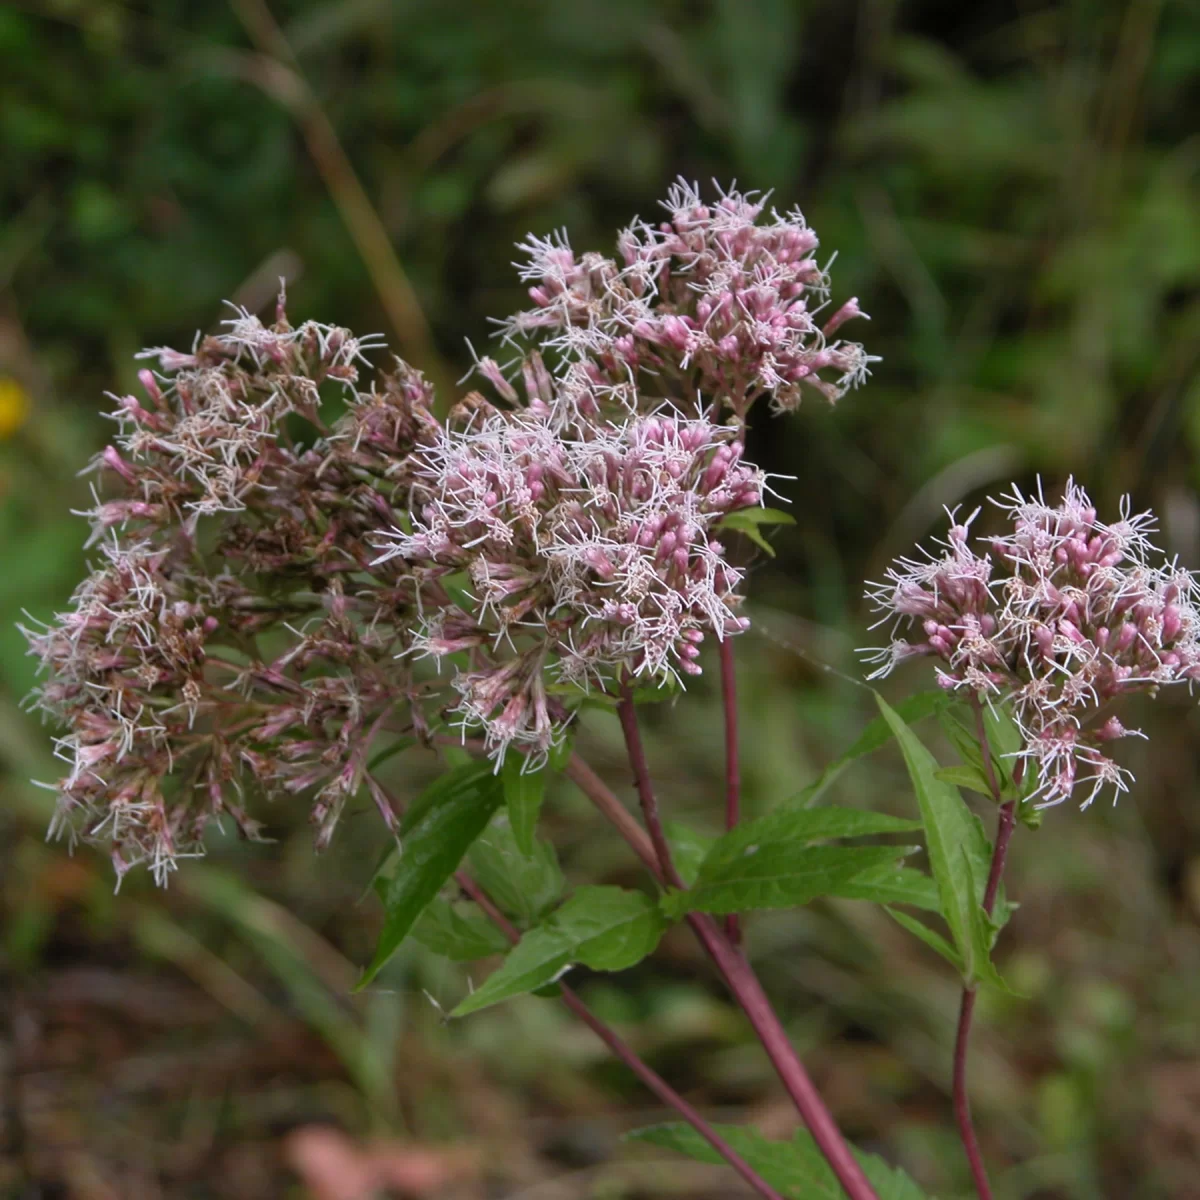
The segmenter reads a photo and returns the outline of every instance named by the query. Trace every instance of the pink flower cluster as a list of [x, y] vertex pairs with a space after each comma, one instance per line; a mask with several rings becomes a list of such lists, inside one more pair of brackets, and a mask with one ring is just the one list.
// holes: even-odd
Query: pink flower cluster
[[[147, 861], [161, 880], [179, 856], [200, 853], [206, 825], [226, 813], [247, 837], [259, 830], [239, 798], [247, 786], [270, 795], [310, 794], [320, 842], [328, 838], [341, 806], [362, 784], [366, 755], [384, 719], [401, 702], [410, 722], [421, 714], [407, 703], [416, 686], [394, 657], [407, 648], [415, 591], [407, 572], [377, 565], [366, 537], [398, 520], [409, 487], [404, 465], [413, 446], [437, 433], [424, 380], [400, 363], [364, 393], [355, 389], [363, 345], [345, 330], [308, 323], [293, 330], [281, 310], [271, 327], [242, 312], [188, 354], [155, 350], [161, 372], [142, 371], [143, 397], [118, 400], [119, 436], [97, 459], [109, 492], [89, 514], [103, 557], [54, 624], [26, 634], [48, 677], [37, 699], [42, 710], [66, 727], [56, 745], [69, 770], [58, 784], [57, 831], [111, 843], [118, 872]], [[322, 424], [318, 388], [329, 381], [343, 391], [347, 410], [331, 430]], [[310, 445], [291, 440], [307, 424]]]
[[[862, 348], [831, 339], [855, 303], [817, 324], [829, 285], [812, 255], [817, 240], [796, 213], [759, 223], [763, 204], [733, 191], [709, 206], [681, 184], [668, 198], [669, 221], [655, 230], [639, 223], [620, 237], [624, 265], [532, 238], [526, 246], [536, 311], [511, 319], [505, 330], [532, 339], [518, 362], [524, 395], [491, 358], [477, 363], [506, 410], [472, 392], [441, 422], [424, 378], [403, 363], [374, 371], [364, 354], [376, 345], [335, 326], [289, 323], [281, 300], [272, 325], [238, 310], [219, 335], [199, 339], [190, 352], [147, 351], [159, 369], [141, 371], [142, 396], [118, 399], [116, 440], [95, 460], [101, 481], [90, 520], [101, 558], [65, 613], [28, 637], [47, 677], [37, 702], [63, 728], [57, 830], [110, 844], [118, 871], [148, 861], [162, 880], [179, 856], [201, 852], [207, 826], [227, 814], [247, 837], [257, 832], [242, 795], [305, 796], [323, 844], [347, 800], [367, 790], [392, 828], [395, 814], [367, 767], [381, 737], [412, 734], [427, 740], [448, 717], [484, 739], [497, 764], [511, 746], [531, 765], [543, 761], [589, 690], [678, 681], [698, 672], [703, 640], [738, 633], [741, 573], [727, 562], [718, 536], [723, 517], [762, 503], [764, 476], [744, 461], [741, 431], [749, 404], [763, 393], [790, 409], [805, 385], [832, 399], [866, 373]], [[328, 421], [327, 400], [340, 392], [340, 417]]]
[[700, 644], [710, 629], [720, 639], [747, 624], [735, 615], [741, 572], [728, 563], [714, 532], [723, 515], [761, 503], [763, 475], [742, 461], [743, 448], [731, 427], [669, 415], [631, 417], [623, 423], [589, 426], [573, 439], [556, 432], [545, 417], [498, 413], [462, 430], [446, 429], [437, 442], [414, 453], [411, 532], [395, 530], [383, 538], [382, 563], [401, 556], [423, 581], [461, 574], [470, 596], [469, 610], [427, 607], [414, 635], [414, 649], [438, 657], [471, 650], [475, 665], [454, 680], [464, 726], [484, 731], [489, 748], [501, 758], [509, 744], [519, 745], [538, 763], [561, 732], [564, 710], [547, 699], [547, 685], [612, 688], [633, 677], [661, 681], [699, 672]]
[[886, 619], [919, 624], [923, 641], [894, 640], [889, 647], [872, 653], [878, 678], [912, 655], [932, 655], [939, 659], [938, 682], [947, 689], [967, 689], [992, 702], [1008, 702], [1025, 740], [1020, 756], [1038, 771], [1033, 797], [1045, 806], [1063, 802], [1079, 790], [1086, 808], [1108, 784], [1118, 793], [1127, 789], [1129, 774], [1106, 754], [1106, 744], [1132, 734], [1110, 708], [1124, 694], [1200, 679], [1200, 594], [1195, 576], [1172, 562], [1162, 562], [1147, 536], [1154, 526], [1151, 513], [1131, 515], [1127, 497], [1118, 522], [1102, 523], [1084, 490], [1069, 481], [1060, 505], [1051, 508], [1040, 495], [1027, 499], [1017, 488], [997, 504], [1009, 514], [1013, 531], [990, 541], [991, 554], [980, 554], [969, 544], [969, 520], [954, 524], [940, 554], [899, 561], [867, 595]]
[[819, 241], [797, 210], [761, 222], [767, 199], [731, 190], [712, 204], [703, 203], [696, 188], [680, 180], [663, 204], [670, 218], [657, 226], [637, 221], [618, 236], [620, 262], [592, 253], [577, 256], [563, 236], [528, 239], [520, 269], [536, 308], [511, 317], [505, 327], [511, 338], [531, 338], [560, 360], [560, 397], [571, 411], [594, 413], [613, 403], [635, 408], [638, 397], [659, 396], [687, 402], [699, 395], [730, 409], [742, 421], [756, 398], [769, 396], [777, 410], [795, 409], [808, 387], [831, 402], [865, 379], [870, 359], [859, 345], [835, 337], [845, 321], [864, 315], [853, 298], [822, 319], [830, 281], [814, 256]]

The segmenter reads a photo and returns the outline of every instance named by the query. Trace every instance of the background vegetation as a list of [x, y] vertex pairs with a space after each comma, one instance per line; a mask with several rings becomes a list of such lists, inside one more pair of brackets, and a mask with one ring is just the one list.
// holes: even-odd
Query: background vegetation
[[[762, 807], [795, 791], [852, 740], [870, 708], [851, 650], [868, 640], [860, 581], [939, 523], [940, 509], [1040, 473], [1050, 489], [1074, 472], [1109, 510], [1125, 490], [1162, 516], [1164, 545], [1200, 568], [1200, 7], [1182, 0], [908, 0], [273, 0], [271, 16], [258, 0], [9, 0], [0, 12], [0, 1195], [81, 1198], [326, 1196], [311, 1164], [307, 1191], [294, 1168], [363, 1149], [294, 1132], [317, 1123], [370, 1143], [412, 1195], [504, 1198], [726, 1196], [731, 1177], [620, 1146], [619, 1132], [657, 1117], [649, 1098], [552, 1002], [530, 998], [446, 1027], [434, 1005], [458, 999], [467, 982], [412, 947], [373, 992], [347, 995], [379, 920], [363, 892], [381, 835], [370, 814], [347, 818], [325, 858], [314, 862], [301, 813], [270, 811], [271, 847], [219, 843], [162, 895], [136, 877], [117, 895], [102, 857], [42, 843], [50, 796], [26, 781], [54, 777], [47, 733], [18, 709], [34, 678], [14, 621], [60, 607], [82, 570], [82, 466], [107, 436], [100, 393], [133, 386], [133, 351], [213, 326], [223, 297], [261, 308], [286, 275], [294, 313], [387, 333], [394, 347], [453, 386], [495, 317], [520, 306], [510, 246], [527, 232], [568, 226], [576, 247], [602, 249], [635, 211], [649, 216], [675, 174], [774, 189], [781, 205], [800, 204], [836, 259], [835, 296], [859, 295], [874, 321], [859, 334], [883, 360], [865, 391], [754, 430], [753, 456], [783, 474], [797, 521], [753, 578], [756, 630], [740, 646], [751, 803]], [[977, 1116], [1003, 1197], [1140, 1199], [1200, 1196], [1200, 821], [1195, 702], [1169, 695], [1145, 714], [1135, 793], [1114, 810], [1052, 811], [1039, 834], [1019, 833], [1008, 886], [1023, 906], [1004, 935], [1000, 961], [1029, 1000], [987, 1003], [973, 1062]], [[844, 1127], [945, 1197], [966, 1189], [947, 1098], [955, 986], [936, 958], [849, 902], [753, 920], [749, 945]], [[683, 934], [619, 990], [598, 976], [582, 989], [682, 1091], [711, 1110], [785, 1134], [792, 1119], [747, 1032]], [[655, 721], [654, 763], [674, 812], [701, 823], [715, 816], [720, 718], [704, 686]], [[621, 850], [576, 796], [563, 792], [547, 813], [571, 879], [632, 879]], [[909, 804], [900, 765], [884, 754], [843, 777], [841, 796]], [[598, 717], [585, 741], [622, 785], [614, 728]], [[420, 764], [393, 776], [402, 791], [420, 786]]]

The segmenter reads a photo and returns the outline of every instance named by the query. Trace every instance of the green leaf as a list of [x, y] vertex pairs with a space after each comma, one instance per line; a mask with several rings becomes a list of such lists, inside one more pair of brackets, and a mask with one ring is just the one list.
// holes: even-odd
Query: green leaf
[[981, 705], [984, 727], [994, 758], [1005, 777], [1011, 779], [1014, 762], [1012, 757], [1024, 748], [1024, 739], [1007, 704], [986, 702]]
[[694, 883], [703, 862], [717, 839], [708, 835], [703, 835], [676, 821], [669, 821], [664, 824], [664, 829], [676, 868], [682, 878], [689, 886]]
[[803, 847], [794, 842], [746, 846], [737, 858], [703, 866], [692, 889], [666, 893], [661, 900], [666, 914], [676, 918], [695, 911], [724, 914], [803, 905], [822, 895], [830, 894], [862, 872], [892, 863], [919, 847], [891, 846], [844, 847], [840, 846]]
[[848, 838], [893, 833], [908, 833], [922, 829], [922, 822], [877, 812], [838, 806], [808, 808], [794, 807], [790, 801], [756, 820], [742, 823], [715, 841], [709, 850], [705, 861], [706, 865], [732, 861], [741, 857], [748, 846], [760, 846], [766, 843], [786, 843], [801, 846], [834, 838]]
[[947, 709], [939, 715], [939, 722], [944, 732], [966, 764], [975, 767], [982, 775], [983, 771], [983, 761], [978, 739], [975, 733], [962, 718], [960, 714], [966, 711], [960, 704], [951, 709]]
[[[1016, 995], [999, 974], [989, 956], [999, 927], [991, 922], [981, 903], [977, 902], [970, 909], [971, 919], [969, 931], [972, 943], [973, 959], [976, 965], [976, 978], [984, 984], [998, 989], [1010, 995]], [[970, 856], [964, 847], [962, 855], [973, 895], [977, 895], [981, 885], [985, 885], [987, 881], [976, 879]]]
[[690, 911], [725, 913], [799, 905], [834, 890], [869, 868], [891, 865], [908, 850], [897, 847], [814, 847], [810, 844], [831, 838], [910, 832], [919, 828], [921, 823], [880, 813], [840, 807], [797, 808], [790, 805], [740, 825], [714, 842], [700, 865], [689, 891], [672, 893], [664, 898], [665, 911], [676, 917]]
[[566, 768], [573, 752], [573, 737], [568, 733], [556, 743], [551, 745], [548, 754], [548, 760], [547, 765], [550, 771], [557, 774]]
[[432, 901], [459, 864], [468, 847], [480, 835], [503, 799], [502, 787], [487, 762], [473, 762], [454, 769], [437, 779], [413, 804], [401, 823], [401, 849], [392, 878], [379, 881], [385, 907], [385, 917], [376, 952], [356, 987], [367, 985], [395, 952], [427, 905]]
[[762, 527], [776, 525], [795, 525], [795, 520], [790, 514], [774, 509], [761, 507], [729, 513], [718, 523], [718, 528], [734, 530], [741, 533], [772, 557], [776, 556], [774, 549], [761, 532]]
[[[1012, 779], [1017, 760], [1014, 756], [1023, 748], [1024, 740], [1007, 705], [999, 703], [994, 704], [983, 702], [981, 706], [981, 718], [991, 754], [991, 761], [1003, 798], [1012, 798], [1018, 794]], [[968, 766], [975, 768], [984, 785], [982, 790], [973, 784], [962, 784], [995, 800], [991, 787], [987, 780], [974, 712], [962, 706], [957, 706], [957, 711], [949, 710], [943, 715], [943, 728]]]
[[[845, 1195], [833, 1172], [810, 1135], [800, 1130], [787, 1142], [769, 1140], [751, 1128], [717, 1124], [714, 1129], [769, 1184], [790, 1200], [845, 1200]], [[631, 1131], [626, 1138], [682, 1153], [693, 1160], [722, 1165], [725, 1161], [689, 1124], [672, 1123]], [[907, 1175], [875, 1155], [853, 1150], [854, 1155], [881, 1200], [926, 1200], [925, 1195]]]
[[1003, 798], [1021, 800], [1031, 792], [1036, 785], [1036, 773], [1026, 771], [1021, 785], [1015, 784], [1014, 775], [1018, 763], [1022, 761], [1017, 755], [1024, 747], [1024, 738], [1007, 704], [983, 704], [982, 711], [984, 725]]
[[990, 785], [978, 767], [967, 765], [961, 765], [939, 769], [935, 774], [938, 780], [956, 787], [967, 789], [992, 799], [992, 793]]
[[475, 904], [467, 901], [451, 902], [437, 896], [426, 908], [413, 927], [411, 936], [427, 948], [455, 961], [470, 961], [507, 952], [510, 943], [501, 930], [489, 920]]
[[510, 826], [518, 849], [526, 856], [533, 855], [536, 824], [544, 796], [546, 769], [526, 770], [528, 761], [525, 756], [510, 752], [505, 758], [501, 774]]
[[487, 829], [475, 842], [468, 853], [468, 860], [477, 881], [504, 913], [523, 926], [535, 924], [560, 898], [564, 889], [564, 881], [554, 847], [546, 841], [534, 840], [532, 854], [524, 854], [518, 845], [507, 810], [495, 814]]
[[940, 901], [935, 881], [927, 874], [914, 868], [889, 864], [885, 864], [856, 876], [831, 890], [829, 895], [849, 899], [859, 899], [885, 905], [906, 904], [926, 911], [940, 912]]
[[963, 971], [962, 958], [958, 951], [939, 933], [907, 913], [885, 906], [885, 910], [897, 923], [924, 943], [949, 962], [960, 975]]
[[972, 930], [977, 911], [981, 912], [981, 892], [976, 881], [985, 877], [990, 863], [990, 847], [979, 820], [971, 812], [954, 786], [937, 778], [938, 762], [895, 711], [877, 693], [876, 700], [884, 716], [893, 729], [917, 797], [925, 829], [929, 860], [938, 889], [942, 913], [961, 959], [965, 984], [969, 987], [989, 969], [979, 958], [979, 943]]
[[470, 613], [474, 611], [477, 602], [469, 590], [471, 581], [469, 575], [466, 571], [459, 571], [442, 577], [440, 581], [451, 601], [461, 610]]
[[796, 525], [795, 518], [787, 511], [761, 506], [742, 510], [727, 515], [718, 523], [722, 527], [736, 528], [742, 525], [751, 525], [755, 527], [777, 525]]
[[[892, 738], [892, 729], [881, 715], [873, 719], [847, 751], [825, 767], [820, 776], [795, 796], [784, 803], [786, 807], [813, 805], [842, 772], [855, 761], [881, 748]], [[918, 693], [898, 703], [895, 710], [906, 722], [911, 723], [930, 715], [943, 713], [954, 701], [945, 691], [938, 689]]]
[[416, 739], [409, 737], [403, 737], [378, 752], [369, 760], [367, 769], [369, 773], [373, 773], [376, 769], [390, 758], [416, 744]]
[[578, 963], [596, 970], [615, 971], [632, 966], [654, 950], [668, 924], [654, 900], [642, 893], [607, 886], [581, 888], [541, 925], [527, 932], [509, 954], [503, 965], [478, 989], [453, 1009], [452, 1016], [463, 1016], [520, 994], [533, 991], [553, 982], [569, 967]]

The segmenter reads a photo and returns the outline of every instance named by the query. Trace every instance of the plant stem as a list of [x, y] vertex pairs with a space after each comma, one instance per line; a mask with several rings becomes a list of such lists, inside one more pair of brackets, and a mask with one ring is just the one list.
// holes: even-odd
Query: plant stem
[[682, 890], [686, 885], [674, 865], [669, 844], [666, 838], [651, 781], [635, 708], [630, 689], [624, 687], [617, 709], [647, 830], [654, 848], [662, 878], [672, 886]]
[[[741, 801], [741, 787], [735, 663], [732, 638], [727, 634], [720, 642], [721, 685], [724, 720], [726, 804], [726, 828], [731, 831], [740, 821]], [[725, 923], [725, 932], [730, 942], [736, 945], [742, 940], [738, 914], [728, 914]]]
[[975, 986], [962, 990], [954, 1053], [953, 1078], [953, 1105], [956, 1122], [979, 1200], [993, 1200], [986, 1168], [974, 1129], [967, 1089], [966, 1073], [970, 1034], [977, 992]]
[[[808, 1075], [751, 966], [740, 950], [729, 942], [711, 916], [693, 912], [686, 918], [746, 1015], [800, 1115], [850, 1200], [879, 1200]], [[662, 827], [632, 698], [626, 691], [617, 707], [642, 808], [658, 861], [656, 875], [684, 891], [686, 886], [673, 865]], [[613, 796], [604, 805], [605, 812], [621, 807]]]
[[745, 1013], [804, 1123], [848, 1196], [853, 1200], [879, 1200], [875, 1192], [800, 1060], [756, 975], [741, 950], [729, 943], [711, 917], [691, 913], [688, 921], [725, 979], [730, 990]]
[[[561, 997], [566, 1006], [588, 1026], [616, 1057], [630, 1069], [658, 1098], [685, 1119], [757, 1194], [769, 1200], [783, 1200], [781, 1194], [771, 1187], [704, 1118], [688, 1101], [677, 1092], [607, 1025], [590, 1010], [576, 992], [560, 981]], [[511, 943], [519, 942], [520, 934], [473, 878], [464, 871], [457, 871], [455, 878], [461, 888], [502, 931]]]
[[[967, 1065], [971, 1032], [977, 992], [975, 986], [963, 989], [955, 1043], [952, 1093], [955, 1116], [979, 1200], [992, 1200], [992, 1191], [972, 1120], [967, 1084]], [[982, 903], [985, 913], [990, 917], [993, 911], [1015, 823], [1016, 799], [1005, 802], [995, 772], [981, 704], [977, 696], [972, 696], [972, 703], [985, 774], [994, 800], [1000, 805], [996, 839]]]
[[[680, 1114], [729, 1164], [749, 1186], [766, 1200], [785, 1200], [716, 1131], [694, 1107], [678, 1093], [588, 1008], [579, 996], [567, 984], [559, 982], [562, 1000], [638, 1078], [661, 1100]], [[455, 881], [503, 933], [512, 945], [520, 941], [520, 932], [467, 871], [461, 869], [455, 872]], [[588, 766], [579, 759], [576, 774], [600, 782]], [[398, 811], [398, 807], [385, 787], [369, 775], [373, 783], [388, 800], [389, 806]]]
[[621, 802], [586, 761], [573, 752], [565, 769], [566, 774], [616, 829], [655, 878], [661, 882], [662, 876], [655, 850], [645, 832]]

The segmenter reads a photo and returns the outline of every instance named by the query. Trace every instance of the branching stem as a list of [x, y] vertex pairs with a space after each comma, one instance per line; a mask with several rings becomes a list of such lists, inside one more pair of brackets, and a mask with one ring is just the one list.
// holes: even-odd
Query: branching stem
[[635, 780], [636, 787], [647, 831], [654, 849], [661, 877], [674, 888], [683, 889], [687, 887], [674, 864], [669, 844], [666, 838], [650, 776], [631, 690], [626, 686], [618, 703], [617, 710]]
[[[577, 993], [560, 981], [561, 998], [566, 1006], [585, 1023], [619, 1060], [626, 1066], [664, 1103], [683, 1117], [757, 1194], [769, 1200], [783, 1200], [782, 1196], [763, 1179], [753, 1168], [707, 1121], [686, 1099], [677, 1092], [607, 1025], [591, 1011]], [[515, 944], [521, 935], [474, 879], [464, 871], [458, 871], [455, 877], [460, 887], [503, 932], [510, 942]]]
[[[686, 919], [746, 1015], [800, 1115], [850, 1200], [879, 1200], [811, 1080], [744, 953], [729, 941], [713, 918], [703, 913], [690, 913]], [[617, 707], [639, 796], [656, 859], [655, 876], [682, 890], [686, 888], [672, 861], [663, 831], [632, 698], [626, 691]], [[601, 807], [606, 814], [624, 807], [609, 793]]]
[[[610, 1028], [590, 1010], [574, 990], [560, 981], [560, 990], [563, 1001], [637, 1077], [664, 1103], [673, 1109], [690, 1124], [755, 1192], [767, 1200], [784, 1200], [706, 1120], [688, 1101], [677, 1092]], [[461, 868], [453, 876], [460, 888], [503, 933], [510, 943], [515, 945], [520, 939], [519, 931], [472, 876]], [[378, 789], [397, 812], [399, 807], [389, 791], [373, 776], [367, 775], [373, 787]]]

